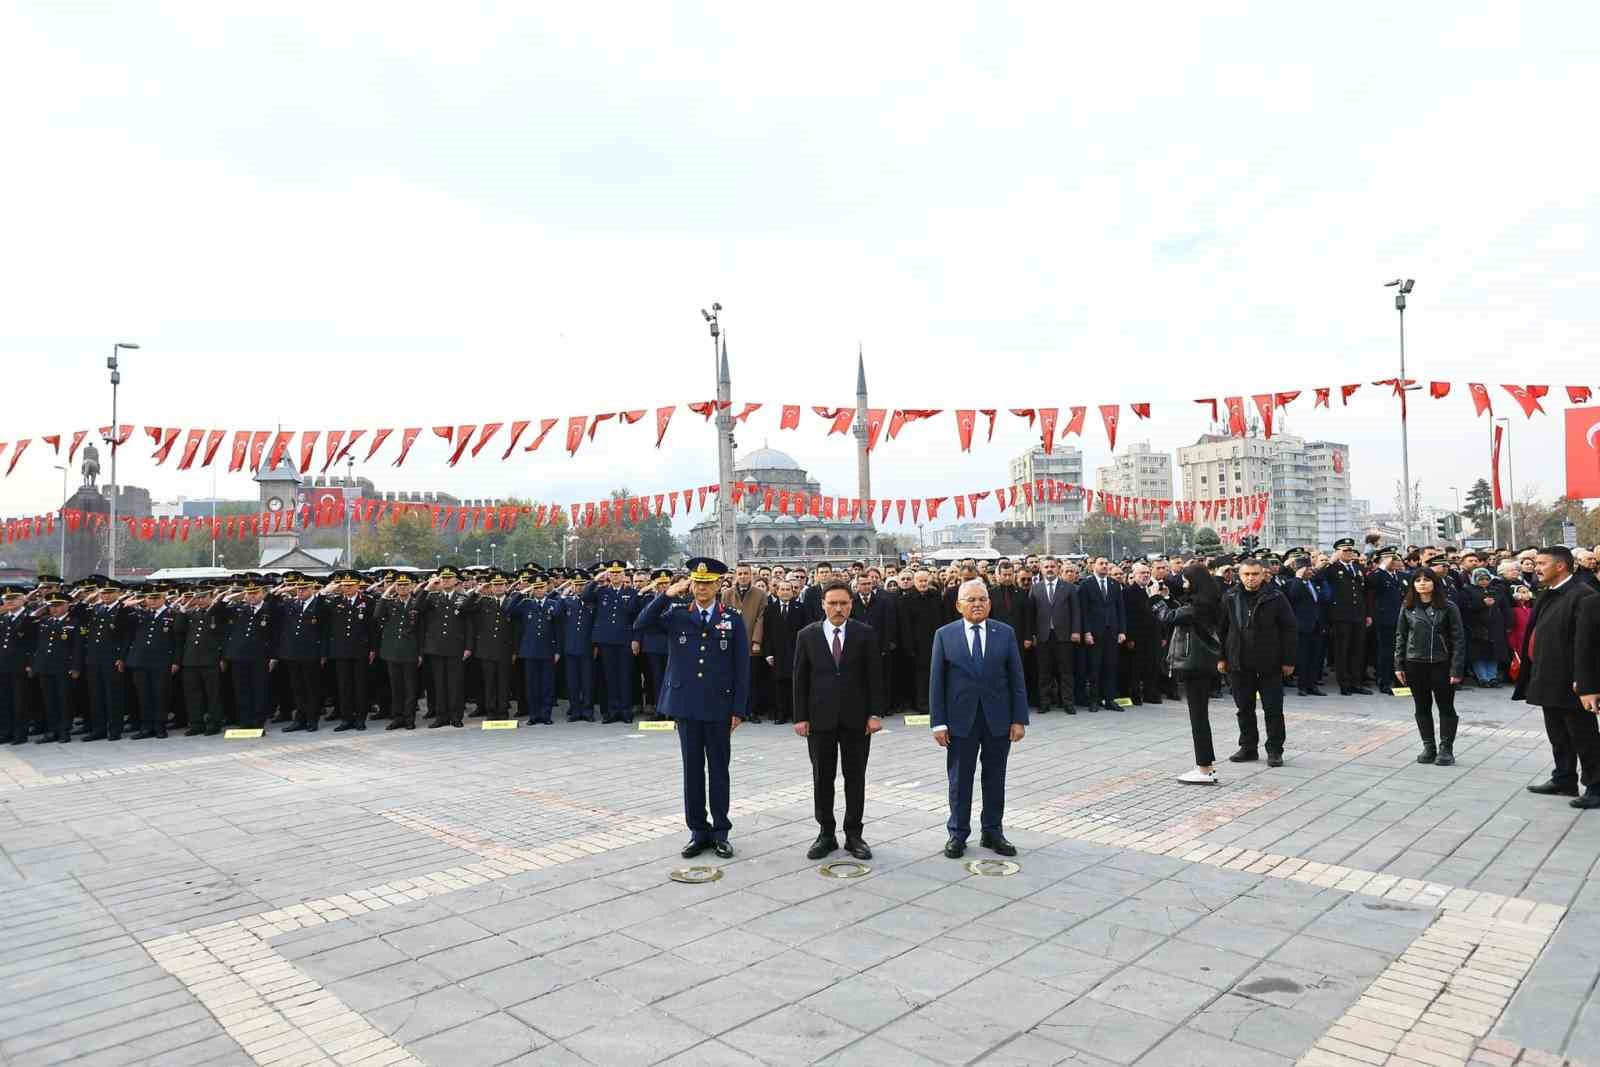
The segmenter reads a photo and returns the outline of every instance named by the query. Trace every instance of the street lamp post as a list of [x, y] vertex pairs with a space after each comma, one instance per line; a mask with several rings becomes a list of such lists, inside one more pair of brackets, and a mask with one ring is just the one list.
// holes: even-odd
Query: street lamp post
[[1511, 420], [1507, 418], [1496, 418], [1495, 422], [1505, 424], [1505, 454], [1506, 458], [1509, 499], [1507, 508], [1509, 521], [1509, 547], [1514, 549], [1516, 544], [1515, 493], [1514, 471], [1512, 459], [1511, 436]]
[[[67, 580], [66, 567], [66, 524], [64, 520], [61, 524], [60, 547], [60, 554], [58, 574], [63, 580]], [[67, 499], [67, 490], [68, 466], [63, 464], [53, 465], [63, 472], [63, 507]]]
[[354, 567], [352, 547], [353, 510], [350, 505], [349, 492], [354, 485], [353, 476], [354, 457], [352, 455], [347, 458], [347, 478], [345, 487], [346, 497], [344, 501], [346, 524], [346, 538], [345, 567]]
[[490, 565], [491, 567], [495, 566], [495, 556], [496, 544], [492, 542], [489, 545], [491, 557], [491, 561]]
[[114, 579], [116, 575], [117, 470], [117, 454], [119, 433], [118, 418], [118, 388], [121, 379], [118, 356], [119, 350], [137, 350], [140, 346], [135, 343], [113, 343], [113, 353], [107, 360], [113, 396], [112, 403], [112, 419], [107, 443], [110, 450], [110, 500], [108, 534], [108, 576]]
[[[1456, 508], [1455, 517], [1459, 536], [1462, 515], [1461, 504], [1461, 499], [1459, 487], [1451, 486], [1450, 489], [1455, 493], [1456, 501]], [[1458, 536], [1458, 542], [1465, 539]]]
[[1411, 484], [1409, 476], [1409, 454], [1406, 403], [1406, 378], [1404, 332], [1404, 311], [1406, 307], [1406, 297], [1413, 289], [1414, 279], [1395, 279], [1386, 283], [1384, 287], [1399, 287], [1394, 300], [1399, 319], [1399, 347], [1400, 367], [1397, 391], [1400, 401], [1402, 449], [1402, 475], [1403, 479], [1402, 508], [1403, 540], [1409, 549], [1412, 532], [1411, 515]]

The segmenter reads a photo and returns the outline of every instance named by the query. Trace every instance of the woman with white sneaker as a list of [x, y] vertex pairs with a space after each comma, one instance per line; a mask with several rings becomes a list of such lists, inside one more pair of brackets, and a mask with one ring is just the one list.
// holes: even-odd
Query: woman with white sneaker
[[1195, 562], [1184, 568], [1181, 575], [1186, 602], [1177, 606], [1171, 603], [1166, 582], [1153, 582], [1149, 587], [1154, 614], [1163, 622], [1174, 626], [1168, 646], [1167, 664], [1174, 679], [1181, 683], [1188, 703], [1195, 754], [1195, 768], [1177, 778], [1184, 784], [1217, 784], [1212, 737], [1209, 722], [1209, 699], [1223, 656], [1218, 634], [1221, 619], [1221, 586], [1203, 563]]

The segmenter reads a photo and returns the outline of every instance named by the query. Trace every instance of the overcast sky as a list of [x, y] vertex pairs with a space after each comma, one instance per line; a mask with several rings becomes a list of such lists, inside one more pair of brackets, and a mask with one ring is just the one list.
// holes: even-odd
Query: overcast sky
[[[788, 450], [834, 493], [854, 493], [853, 439], [831, 438], [809, 412], [801, 431], [778, 433], [778, 403], [851, 404], [856, 346], [864, 345], [874, 407], [1088, 406], [1086, 481], [1109, 454], [1094, 404], [1150, 401], [1153, 421], [1126, 419], [1119, 438], [1173, 450], [1206, 428], [1194, 397], [1305, 388], [1287, 420], [1295, 433], [1349, 443], [1355, 494], [1386, 508], [1400, 471], [1396, 407], [1368, 384], [1346, 410], [1311, 411], [1310, 388], [1396, 374], [1396, 318], [1386, 278], [1416, 277], [1407, 323], [1409, 372], [1420, 379], [1599, 385], [1594, 100], [1600, 99], [1600, 15], [1594, 5], [1396, 4], [1317, 9], [1233, 4], [1225, 15], [1170, 7], [855, 5], [832, 7], [281, 4], [245, 15], [236, 5], [55, 3], [0, 8], [4, 233], [0, 338], [9, 396], [1, 439], [36, 438], [16, 472], [0, 484], [0, 514], [54, 508], [61, 479], [39, 437], [110, 421], [104, 356], [118, 339], [144, 346], [125, 358], [121, 421], [142, 425], [316, 429], [501, 421], [683, 403], [712, 393], [711, 345], [697, 309], [722, 301], [738, 401], [766, 401], [738, 442]], [[556, 439], [502, 464], [503, 444], [449, 471], [443, 444], [425, 433], [405, 467], [357, 466], [381, 488], [591, 500], [619, 482], [646, 493], [715, 481], [711, 430], [681, 408], [660, 453], [650, 424], [605, 428], [572, 459]], [[917, 497], [995, 486], [1030, 436], [1018, 419], [964, 456], [948, 413], [875, 453], [874, 494]], [[1487, 473], [1487, 430], [1463, 392], [1413, 407], [1411, 469], [1432, 504]], [[1530, 425], [1496, 384], [1496, 413], [1513, 414], [1517, 484], [1561, 491], [1561, 395]], [[209, 495], [211, 475], [152, 468], [141, 430], [120, 459], [120, 478], [162, 498]], [[254, 496], [245, 476], [222, 477], [221, 496]]]

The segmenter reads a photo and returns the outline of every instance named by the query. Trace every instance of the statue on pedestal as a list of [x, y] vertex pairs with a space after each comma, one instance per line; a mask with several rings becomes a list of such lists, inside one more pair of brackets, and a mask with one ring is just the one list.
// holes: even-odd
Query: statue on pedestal
[[83, 487], [95, 490], [97, 480], [100, 470], [98, 451], [92, 443], [87, 443], [84, 448], [82, 463], [80, 469], [83, 476]]

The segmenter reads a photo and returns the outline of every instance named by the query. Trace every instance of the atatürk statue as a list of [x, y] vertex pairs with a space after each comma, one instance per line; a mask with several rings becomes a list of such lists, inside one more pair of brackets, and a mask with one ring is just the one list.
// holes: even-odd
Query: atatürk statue
[[84, 446], [82, 463], [80, 469], [83, 476], [83, 486], [92, 489], [96, 488], [96, 482], [100, 471], [100, 467], [97, 450], [91, 442]]

